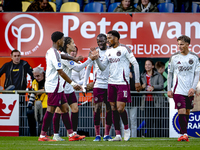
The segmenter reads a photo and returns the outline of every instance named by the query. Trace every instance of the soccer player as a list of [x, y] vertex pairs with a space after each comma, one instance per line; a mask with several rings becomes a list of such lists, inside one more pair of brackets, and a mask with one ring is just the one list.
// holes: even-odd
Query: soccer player
[[[168, 92], [167, 94], [169, 98], [173, 98], [175, 103], [175, 109], [179, 109], [178, 110], [179, 119], [178, 119], [180, 127], [180, 136], [177, 141], [189, 141], [187, 133], [187, 128], [189, 117], [190, 111], [193, 107], [193, 102], [194, 94], [199, 78], [199, 59], [197, 55], [189, 50], [190, 38], [184, 35], [182, 35], [177, 39], [178, 45], [180, 51], [172, 55], [169, 60], [168, 71]], [[171, 88], [172, 80], [172, 76], [174, 76], [173, 81], [173, 86], [171, 90]]]
[[72, 141], [81, 140], [83, 137], [73, 133], [73, 130], [71, 125], [71, 121], [69, 117], [68, 110], [69, 110], [67, 100], [64, 94], [62, 85], [60, 82], [60, 76], [66, 81], [71, 84], [74, 88], [78, 90], [82, 89], [81, 87], [70, 79], [62, 69], [61, 58], [60, 54], [58, 53], [58, 49], [64, 45], [64, 35], [62, 32], [56, 31], [51, 36], [51, 38], [53, 42], [53, 46], [47, 51], [46, 56], [46, 65], [47, 63], [46, 71], [45, 91], [48, 92], [48, 99], [47, 104], [48, 102], [47, 110], [44, 116], [43, 121], [42, 130], [39, 138], [38, 141], [56, 141], [54, 140], [49, 139], [51, 138], [46, 137], [46, 133], [48, 129], [48, 128], [51, 124], [52, 118], [55, 111], [56, 107], [60, 107], [63, 113], [63, 121], [66, 128], [69, 134], [69, 141]]
[[[108, 81], [109, 71], [109, 67], [108, 67], [103, 71], [100, 70], [96, 62], [97, 61], [92, 61], [87, 67], [84, 79], [83, 86], [83, 92], [85, 88], [86, 90], [87, 85], [87, 81], [89, 77], [92, 66], [93, 66], [93, 77], [94, 83], [93, 94], [94, 106], [95, 104], [94, 111], [94, 125], [95, 129], [96, 137], [93, 141], [101, 141], [100, 130], [100, 115], [102, 103], [103, 101], [106, 105], [106, 120], [105, 131], [103, 139], [105, 141], [109, 141], [107, 140], [112, 139], [110, 135], [109, 134], [112, 123], [112, 116], [111, 107], [108, 101], [107, 100], [107, 95]], [[99, 51], [99, 59], [102, 61], [104, 59], [104, 55], [106, 51], [107, 47], [107, 38], [105, 34], [99, 34], [97, 37], [97, 41], [98, 47], [96, 48], [95, 49]]]
[[[61, 77], [61, 82], [64, 88], [64, 92], [67, 99], [69, 105], [71, 109], [71, 118], [73, 130], [75, 134], [77, 134], [78, 118], [78, 105], [77, 100], [73, 87], [63, 79]], [[67, 60], [61, 59], [62, 67], [63, 65], [63, 70], [68, 76], [70, 79], [72, 76], [72, 70], [77, 71], [77, 72], [82, 70], [84, 68], [91, 62], [92, 62], [91, 55], [84, 63], [78, 64], [71, 60]], [[63, 141], [65, 140], [61, 138], [58, 133], [59, 131], [60, 121], [60, 117], [61, 115], [63, 120], [63, 113], [58, 106], [54, 114], [53, 121], [54, 135], [53, 139], [57, 141]], [[64, 40], [64, 46], [62, 47], [61, 54], [70, 54], [71, 52], [75, 52], [76, 50], [75, 44], [73, 39], [69, 37], [65, 37]]]
[[[130, 49], [126, 46], [122, 44], [119, 43], [120, 35], [117, 31], [113, 30], [107, 33], [107, 42], [110, 48], [106, 49], [104, 60], [101, 62], [99, 58], [96, 61], [98, 65], [100, 70], [104, 71], [108, 65], [109, 70], [108, 85], [108, 101], [110, 102], [112, 113], [113, 123], [115, 128], [116, 136], [114, 139], [110, 139], [109, 141], [120, 141], [122, 140], [121, 136], [120, 127], [120, 116], [124, 125], [124, 141], [128, 141], [130, 138], [130, 130], [128, 124], [128, 117], [127, 113], [125, 109], [125, 106], [127, 102], [131, 102], [130, 90], [129, 79], [129, 75], [130, 71], [129, 67], [129, 63], [132, 63], [134, 67], [135, 77], [135, 87], [138, 92], [139, 90], [141, 85], [140, 84], [140, 80], [139, 67], [138, 63]], [[92, 52], [90, 53], [95, 56], [97, 52], [92, 48], [91, 47]]]

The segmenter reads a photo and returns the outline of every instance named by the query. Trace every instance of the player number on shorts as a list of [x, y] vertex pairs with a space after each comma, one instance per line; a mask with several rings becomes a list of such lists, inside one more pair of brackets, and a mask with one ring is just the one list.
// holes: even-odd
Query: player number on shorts
[[127, 97], [127, 91], [123, 91], [124, 95], [124, 97]]

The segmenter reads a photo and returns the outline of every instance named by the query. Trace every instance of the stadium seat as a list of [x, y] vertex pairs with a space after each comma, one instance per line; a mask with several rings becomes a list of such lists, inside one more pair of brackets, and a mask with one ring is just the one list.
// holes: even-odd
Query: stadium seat
[[27, 9], [31, 3], [27, 1], [22, 1], [22, 12], [26, 12]]
[[49, 3], [53, 9], [54, 11], [55, 13], [56, 11], [56, 4], [53, 2], [49, 2]]
[[157, 5], [157, 6], [159, 10], [159, 12], [167, 12], [171, 13], [174, 12], [174, 4], [172, 3], [161, 3]]
[[94, 2], [86, 4], [85, 9], [84, 7], [84, 12], [104, 12], [103, 4], [102, 4], [98, 2]]
[[200, 12], [199, 5], [198, 4], [193, 2], [192, 5], [192, 12], [195, 13]]
[[[191, 12], [195, 13], [200, 12], [200, 9], [198, 4], [193, 2], [192, 5], [192, 11]], [[181, 11], [181, 12], [185, 12], [185, 8], [184, 4], [182, 4]]]
[[67, 3], [63, 3], [60, 9], [60, 12], [80, 12], [80, 5], [76, 2], [65, 2]]
[[108, 9], [108, 12], [113, 12], [115, 8], [119, 5], [120, 5], [120, 2], [116, 2], [111, 4], [110, 5]]

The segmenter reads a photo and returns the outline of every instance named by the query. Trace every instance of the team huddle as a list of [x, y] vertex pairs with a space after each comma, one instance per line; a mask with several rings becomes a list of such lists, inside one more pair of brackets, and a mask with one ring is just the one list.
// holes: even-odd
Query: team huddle
[[[72, 57], [71, 52], [76, 51], [76, 47], [72, 38], [63, 36], [65, 35], [61, 32], [57, 31], [52, 34], [51, 38], [53, 42], [53, 46], [46, 52], [46, 71], [45, 90], [48, 94], [48, 102], [47, 110], [44, 116], [41, 133], [38, 141], [65, 141], [58, 135], [59, 129], [60, 115], [69, 135], [69, 141], [84, 140], [85, 136], [77, 134], [78, 118], [78, 105], [76, 96], [74, 90], [80, 90], [84, 93], [86, 93], [90, 86], [93, 90], [94, 112], [94, 125], [96, 137], [93, 141], [101, 141], [100, 128], [100, 112], [103, 101], [106, 106], [106, 119], [105, 130], [103, 138], [104, 141], [122, 141], [120, 126], [120, 117], [124, 126], [124, 141], [128, 141], [130, 138], [130, 129], [128, 123], [128, 116], [125, 108], [126, 104], [131, 102], [129, 75], [130, 71], [129, 66], [130, 62], [134, 66], [135, 82], [135, 89], [139, 92], [141, 88], [140, 79], [139, 66], [137, 61], [129, 47], [119, 43], [120, 35], [117, 31], [111, 30], [106, 34], [99, 34], [97, 37], [98, 48], [91, 48], [88, 59], [83, 63], [79, 63], [80, 57], [76, 58]], [[187, 125], [189, 117], [189, 111], [192, 107], [192, 102], [197, 83], [199, 79], [199, 63], [198, 56], [187, 49], [190, 43], [190, 38], [186, 36], [182, 36], [177, 39], [180, 51], [172, 56], [169, 63], [168, 88], [168, 97], [173, 98], [179, 115], [180, 133], [181, 135], [178, 141], [188, 141], [187, 130]], [[84, 78], [83, 87], [71, 80], [72, 76], [72, 70], [79, 71], [86, 67], [87, 66], [86, 72]], [[53, 117], [54, 132], [54, 136], [51, 140], [46, 134]], [[94, 82], [88, 84], [88, 80], [92, 66], [93, 66], [93, 78]], [[116, 136], [113, 138], [109, 135], [112, 124], [114, 125]], [[174, 74], [173, 93], [171, 89], [172, 77]], [[70, 119], [68, 104], [72, 111]], [[190, 79], [186, 78], [190, 74]]]

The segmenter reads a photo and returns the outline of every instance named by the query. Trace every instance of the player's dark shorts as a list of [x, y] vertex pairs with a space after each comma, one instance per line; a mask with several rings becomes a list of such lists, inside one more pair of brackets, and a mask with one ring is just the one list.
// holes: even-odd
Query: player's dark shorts
[[53, 93], [48, 93], [48, 101], [47, 102], [48, 106], [56, 106], [60, 107], [62, 104], [67, 103], [67, 100], [65, 96], [64, 92], [59, 93], [55, 92]]
[[93, 95], [94, 103], [105, 102], [107, 102], [107, 89], [97, 88], [93, 88]]
[[192, 109], [193, 107], [193, 102], [194, 96], [190, 97], [178, 94], [174, 94], [173, 97], [175, 104], [175, 109], [182, 109], [180, 108]]
[[69, 94], [65, 94], [66, 97], [69, 105], [71, 105], [73, 103], [77, 103], [77, 99], [75, 93], [76, 92], [73, 92]]
[[120, 85], [112, 84], [108, 84], [108, 102], [114, 102], [118, 101], [127, 103], [131, 102], [130, 87], [129, 83], [128, 85]]

